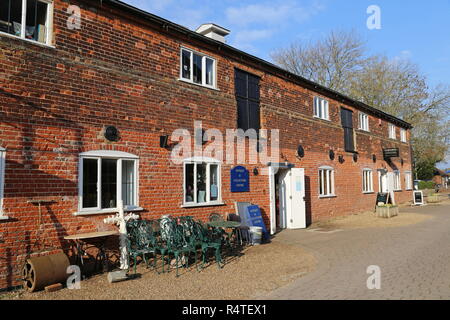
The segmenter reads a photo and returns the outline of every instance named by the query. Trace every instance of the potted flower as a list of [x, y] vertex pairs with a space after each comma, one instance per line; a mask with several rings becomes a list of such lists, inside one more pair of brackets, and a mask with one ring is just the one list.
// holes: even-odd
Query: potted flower
[[396, 216], [399, 214], [399, 210], [398, 206], [390, 204], [381, 204], [381, 203], [377, 205], [376, 209], [376, 213], [378, 217], [389, 218]]

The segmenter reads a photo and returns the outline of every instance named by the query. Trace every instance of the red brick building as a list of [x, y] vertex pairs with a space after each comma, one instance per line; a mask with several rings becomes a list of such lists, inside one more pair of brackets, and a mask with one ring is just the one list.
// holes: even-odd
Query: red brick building
[[[211, 212], [234, 213], [236, 201], [249, 202], [259, 205], [268, 228], [274, 233], [278, 228], [297, 227], [314, 221], [374, 209], [377, 192], [394, 188], [396, 202], [410, 201], [412, 187], [410, 133], [411, 126], [402, 120], [283, 70], [267, 62], [233, 48], [221, 42], [228, 30], [212, 25], [205, 25], [195, 32], [114, 0], [93, 1], [35, 0], [2, 1], [0, 21], [0, 263], [0, 288], [16, 286], [22, 264], [27, 257], [69, 249], [64, 236], [84, 232], [109, 230], [115, 227], [103, 223], [104, 218], [116, 212], [118, 200], [123, 200], [127, 210], [136, 212], [143, 218], [157, 218], [163, 214], [195, 216], [205, 220]], [[179, 165], [170, 161], [171, 150], [161, 145], [161, 137], [170, 136], [175, 129], [185, 128], [193, 134], [194, 120], [201, 121], [204, 129], [278, 129], [280, 142], [279, 163], [253, 164], [191, 158]], [[231, 192], [230, 169], [241, 164], [249, 170], [250, 192]], [[296, 192], [302, 192], [293, 197], [305, 208], [300, 211], [302, 221], [295, 221], [297, 204], [288, 198]], [[81, 7], [80, 29], [76, 25], [76, 13], [70, 5]], [[261, 174], [267, 167], [280, 169], [276, 176]], [[383, 152], [387, 148], [399, 153], [386, 161]], [[252, 146], [234, 153], [236, 157]], [[24, 8], [35, 15], [27, 15]]]

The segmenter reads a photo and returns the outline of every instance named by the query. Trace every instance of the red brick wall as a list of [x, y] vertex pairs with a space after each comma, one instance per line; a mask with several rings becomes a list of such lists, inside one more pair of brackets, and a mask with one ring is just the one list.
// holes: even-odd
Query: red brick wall
[[[355, 131], [359, 158], [355, 164], [352, 155], [343, 151], [343, 130], [340, 124], [339, 108], [343, 104], [329, 97], [331, 122], [312, 118], [313, 92], [246, 64], [237, 57], [230, 57], [205, 44], [195, 42], [189, 37], [162, 30], [158, 27], [105, 6], [97, 9], [76, 1], [69, 3], [82, 5], [82, 30], [68, 30], [66, 25], [68, 2], [55, 0], [54, 48], [40, 46], [0, 35], [0, 146], [7, 148], [4, 203], [4, 214], [11, 218], [0, 222], [0, 289], [20, 284], [17, 280], [23, 261], [32, 255], [50, 253], [62, 248], [67, 251], [69, 244], [62, 237], [75, 233], [107, 230], [115, 227], [102, 223], [107, 215], [75, 216], [78, 205], [78, 169], [79, 153], [92, 150], [114, 150], [128, 152], [139, 156], [139, 205], [144, 208], [143, 218], [159, 217], [163, 214], [192, 215], [204, 219], [212, 212], [226, 213], [234, 212], [234, 201], [250, 201], [260, 206], [267, 223], [270, 211], [268, 176], [250, 174], [251, 193], [230, 194], [230, 165], [222, 164], [222, 196], [225, 206], [182, 209], [182, 167], [169, 162], [170, 152], [159, 147], [159, 136], [180, 128], [193, 129], [193, 120], [201, 120], [205, 128], [231, 129], [236, 127], [237, 119], [234, 91], [234, 67], [240, 68], [261, 76], [261, 119], [264, 129], [280, 129], [281, 149], [280, 162], [287, 161], [307, 170], [307, 210], [313, 221], [373, 209], [376, 194], [362, 194], [362, 168], [393, 170], [382, 158], [382, 148], [399, 146], [405, 163], [393, 162], [401, 170], [403, 191], [396, 194], [398, 202], [409, 201], [412, 192], [404, 191], [404, 171], [411, 171], [409, 144], [388, 140], [387, 122], [370, 116], [370, 133]], [[203, 52], [218, 60], [218, 90], [211, 90], [179, 81], [179, 54], [181, 45]], [[318, 166], [329, 165], [335, 168], [336, 198], [318, 199]], [[104, 140], [102, 131], [106, 125], [115, 125], [120, 131], [121, 139], [114, 143]], [[28, 199], [47, 199], [55, 202], [42, 207], [42, 225], [40, 225], [38, 206], [28, 203]], [[305, 157], [300, 159], [295, 155], [298, 144], [305, 146]], [[332, 162], [327, 155], [330, 148], [336, 152], [336, 159]], [[374, 191], [378, 190], [377, 174], [374, 170]], [[338, 163], [337, 155], [344, 155], [344, 164]], [[345, 106], [355, 111], [354, 120], [357, 128], [357, 109]], [[250, 173], [255, 166], [261, 169], [263, 165], [249, 165]], [[376, 164], [372, 160], [372, 154], [376, 154]]]

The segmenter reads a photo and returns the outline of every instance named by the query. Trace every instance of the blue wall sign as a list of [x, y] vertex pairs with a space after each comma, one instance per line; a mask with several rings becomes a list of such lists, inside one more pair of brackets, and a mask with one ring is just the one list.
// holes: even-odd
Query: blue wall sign
[[260, 227], [262, 228], [263, 233], [263, 237], [264, 241], [269, 239], [269, 234], [266, 228], [266, 226], [262, 217], [261, 212], [259, 206], [255, 205], [251, 206], [246, 207], [246, 217], [245, 222], [247, 226]]
[[233, 168], [230, 173], [231, 187], [231, 192], [248, 192], [250, 191], [249, 180], [249, 172], [245, 167], [241, 166], [236, 166], [238, 167]]

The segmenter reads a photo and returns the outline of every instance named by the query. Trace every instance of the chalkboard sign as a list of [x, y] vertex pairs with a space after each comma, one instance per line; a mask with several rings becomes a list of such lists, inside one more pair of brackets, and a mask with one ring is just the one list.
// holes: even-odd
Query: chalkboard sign
[[377, 196], [376, 201], [376, 205], [378, 205], [378, 203], [388, 204], [390, 201], [389, 193], [378, 193]]
[[269, 234], [267, 230], [263, 219], [261, 215], [261, 212], [259, 207], [260, 206], [255, 205], [247, 207], [246, 212], [246, 219], [245, 219], [249, 227], [250, 226], [257, 227], [261, 227], [262, 229], [263, 236], [263, 240], [268, 240], [269, 238]]
[[233, 168], [230, 173], [231, 187], [231, 192], [237, 193], [238, 192], [248, 192], [250, 191], [249, 182], [249, 172], [245, 167], [241, 166], [236, 166], [238, 167]]
[[414, 191], [413, 195], [414, 205], [421, 205], [425, 204], [423, 202], [423, 192], [421, 191]]

